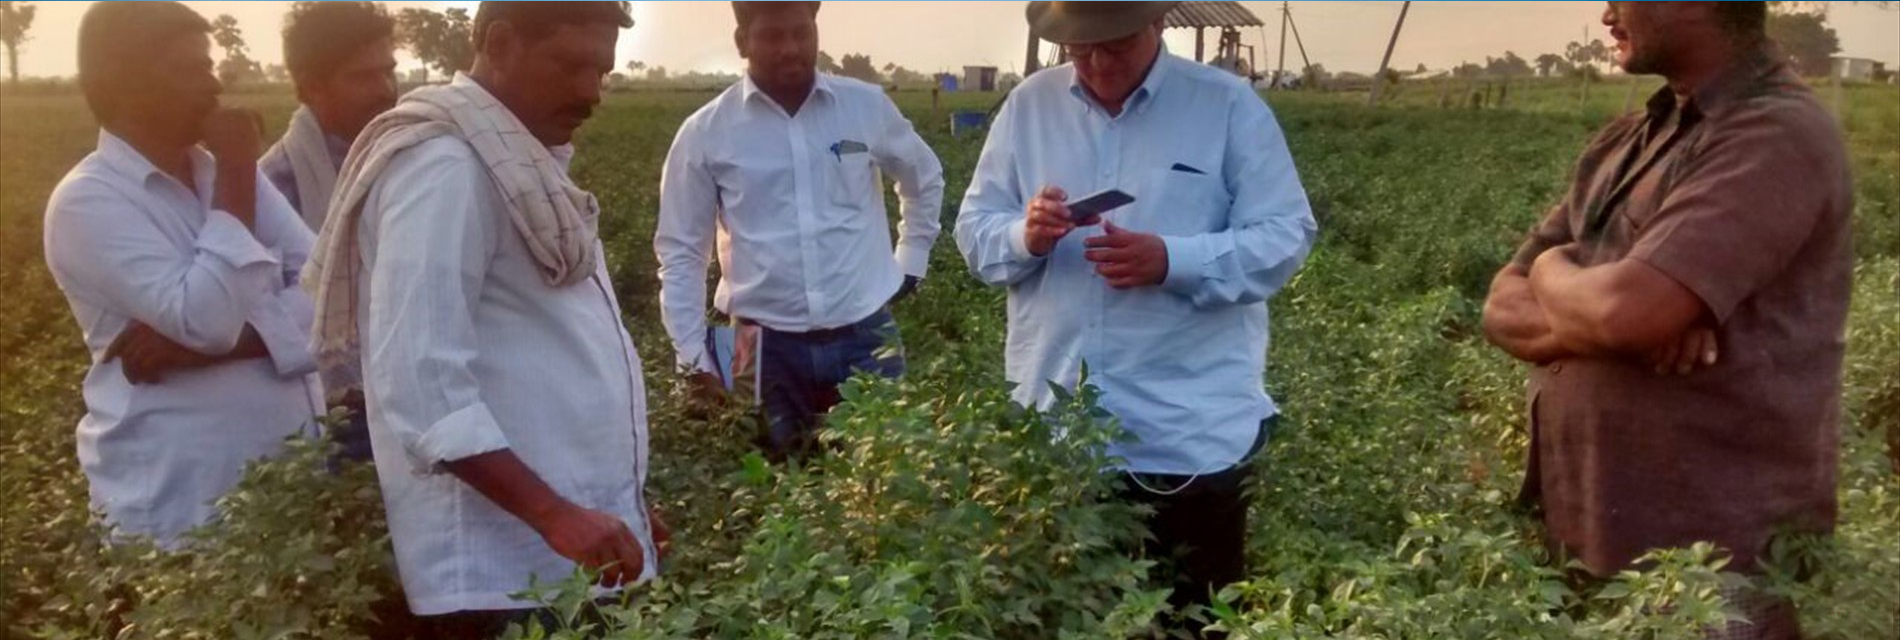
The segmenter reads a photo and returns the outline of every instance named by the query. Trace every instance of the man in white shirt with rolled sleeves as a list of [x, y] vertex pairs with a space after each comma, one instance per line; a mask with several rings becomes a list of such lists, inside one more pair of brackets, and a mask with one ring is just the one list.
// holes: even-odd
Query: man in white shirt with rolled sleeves
[[[859, 370], [894, 378], [905, 368], [888, 304], [914, 290], [926, 274], [931, 246], [939, 233], [943, 183], [938, 159], [876, 85], [816, 72], [818, 2], [734, 2], [736, 43], [747, 64], [746, 76], [689, 118], [680, 129], [665, 165], [655, 246], [660, 264], [662, 314], [681, 368], [691, 372], [696, 395], [704, 399], [723, 399], [722, 370], [741, 377], [751, 358], [741, 354], [738, 368], [719, 361], [708, 346], [705, 273], [715, 250], [722, 274], [712, 305], [738, 322], [742, 354], [756, 347], [760, 399], [769, 424], [761, 444], [773, 460], [796, 456], [810, 449], [818, 423], [839, 398], [838, 385]], [[902, 213], [894, 252], [881, 190], [883, 175], [894, 177]]]
[[[1237, 76], [1170, 55], [1161, 45], [1162, 20], [1173, 2], [1031, 2], [1026, 13], [1036, 36], [1065, 46], [1073, 63], [1034, 74], [1008, 98], [990, 132], [955, 227], [957, 243], [972, 272], [984, 282], [1008, 288], [1007, 374], [1019, 402], [1044, 408], [1054, 401], [1048, 383], [1074, 387], [1085, 364], [1103, 405], [1135, 439], [1108, 451], [1125, 461], [1130, 500], [1153, 505], [1151, 554], [1178, 555], [1173, 603], [1181, 610], [1208, 603], [1212, 591], [1245, 576], [1246, 487], [1251, 456], [1262, 446], [1277, 410], [1263, 388], [1269, 327], [1266, 301], [1297, 272], [1316, 236], [1316, 225], [1279, 128], [1266, 104]], [[1135, 202], [1092, 219], [1068, 211], [1072, 199], [1110, 188], [1133, 195]]]
[[645, 394], [638, 355], [626, 331], [597, 237], [599, 204], [567, 177], [572, 137], [600, 101], [601, 80], [612, 70], [619, 31], [632, 25], [625, 2], [489, 2], [481, 3], [473, 23], [477, 54], [473, 69], [446, 85], [416, 89], [363, 130], [344, 165], [316, 253], [317, 355], [329, 387], [360, 385], [366, 399], [370, 435], [400, 577], [412, 612], [424, 618], [427, 638], [490, 638], [541, 613], [534, 602], [514, 597], [539, 581], [560, 581], [579, 567], [597, 572], [601, 587], [614, 588], [655, 576], [666, 529], [651, 514], [644, 492], [648, 452]]
[[107, 2], [88, 8], [78, 34], [80, 85], [100, 129], [98, 147], [65, 176], [48, 203], [44, 227], [45, 257], [75, 316], [93, 360], [82, 387], [87, 411], [77, 427], [78, 458], [89, 480], [91, 502], [119, 533], [152, 537], [163, 546], [175, 546], [186, 532], [216, 514], [215, 501], [239, 482], [247, 463], [280, 451], [287, 435], [313, 433], [321, 398], [308, 341], [312, 303], [297, 287], [314, 236], [255, 167], [262, 148], [256, 113], [219, 107], [220, 84], [212, 72], [208, 22], [176, 2]]

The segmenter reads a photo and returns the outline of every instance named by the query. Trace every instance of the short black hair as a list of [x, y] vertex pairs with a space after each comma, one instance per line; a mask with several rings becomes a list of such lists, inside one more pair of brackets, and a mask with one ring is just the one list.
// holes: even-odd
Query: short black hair
[[1717, 20], [1732, 35], [1748, 37], [1764, 36], [1769, 3], [1762, 1], [1724, 1], [1714, 3]]
[[769, 12], [786, 10], [792, 8], [798, 8], [807, 9], [814, 18], [818, 14], [821, 3], [817, 1], [803, 2], [794, 2], [763, 0], [747, 1], [735, 0], [731, 3], [740, 31], [746, 30], [755, 16]]
[[627, 0], [603, 1], [515, 1], [484, 1], [480, 3], [474, 19], [472, 33], [475, 48], [479, 52], [493, 23], [500, 21], [510, 23], [522, 37], [531, 40], [545, 37], [558, 26], [600, 23], [612, 23], [623, 29], [634, 25]]
[[335, 73], [345, 60], [363, 48], [393, 37], [395, 22], [385, 8], [378, 3], [358, 0], [345, 1], [335, 0], [299, 0], [286, 16], [282, 33], [285, 67], [298, 81], [327, 79]]
[[118, 115], [120, 105], [136, 85], [130, 80], [150, 74], [154, 58], [152, 52], [177, 37], [210, 33], [212, 25], [201, 16], [178, 1], [102, 1], [88, 8], [79, 27], [78, 42], [78, 73], [80, 86], [89, 109], [99, 123], [109, 122]]

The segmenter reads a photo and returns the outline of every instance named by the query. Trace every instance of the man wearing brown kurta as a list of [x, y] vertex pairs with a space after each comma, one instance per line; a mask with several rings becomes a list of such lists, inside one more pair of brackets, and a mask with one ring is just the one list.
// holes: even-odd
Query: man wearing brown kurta
[[[1532, 444], [1525, 492], [1541, 505], [1552, 547], [1601, 576], [1614, 574], [1648, 551], [1712, 540], [1734, 556], [1730, 568], [1754, 573], [1772, 535], [1784, 531], [1826, 532], [1835, 520], [1840, 380], [1852, 266], [1850, 239], [1851, 183], [1838, 125], [1761, 36], [1765, 3], [1611, 3], [1603, 19], [1617, 41], [1618, 63], [1631, 73], [1659, 73], [1670, 81], [1640, 111], [1615, 120], [1590, 143], [1578, 162], [1572, 187], [1495, 279], [1485, 310], [1485, 334], [1513, 356], [1537, 365], [1529, 384]], [[1709, 630], [1712, 638], [1796, 638], [1791, 605], [1750, 592], [1729, 594], [1754, 623]]]

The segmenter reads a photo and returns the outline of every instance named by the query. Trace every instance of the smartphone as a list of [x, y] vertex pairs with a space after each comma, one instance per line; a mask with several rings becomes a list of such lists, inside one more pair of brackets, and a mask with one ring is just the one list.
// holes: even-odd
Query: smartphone
[[1116, 189], [1110, 189], [1067, 203], [1072, 223], [1080, 225], [1094, 224], [1105, 213], [1134, 202], [1136, 199], [1132, 196]]

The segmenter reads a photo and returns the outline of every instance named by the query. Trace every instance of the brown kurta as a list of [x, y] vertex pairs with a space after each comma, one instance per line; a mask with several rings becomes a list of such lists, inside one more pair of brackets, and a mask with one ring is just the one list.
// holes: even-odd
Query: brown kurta
[[1666, 88], [1649, 101], [1646, 112], [1622, 117], [1605, 128], [1581, 155], [1571, 190], [1519, 250], [1514, 260], [1527, 268], [1544, 249], [1576, 242], [1583, 266], [1638, 259], [1668, 275], [1699, 296], [1719, 325], [1719, 364], [1685, 376], [1655, 373], [1638, 358], [1566, 358], [1535, 369], [1529, 385], [1533, 443], [1526, 491], [1541, 501], [1551, 539], [1599, 575], [1613, 574], [1650, 549], [1712, 540], [1735, 554], [1734, 568], [1751, 570], [1769, 538], [1783, 527], [1826, 532], [1835, 520], [1840, 381], [1852, 267], [1850, 244], [1851, 182], [1842, 138], [1834, 119], [1790, 71], [1764, 54], [1750, 57], [1693, 95], [1680, 99]]

